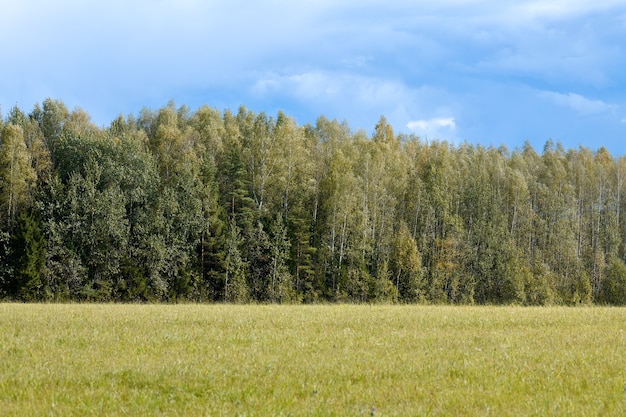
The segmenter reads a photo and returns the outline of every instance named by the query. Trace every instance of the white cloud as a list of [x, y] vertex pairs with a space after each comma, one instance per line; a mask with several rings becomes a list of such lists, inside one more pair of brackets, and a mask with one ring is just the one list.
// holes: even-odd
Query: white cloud
[[548, 1], [542, 0], [534, 1], [525, 1], [515, 5], [510, 10], [517, 15], [518, 19], [523, 18], [533, 19], [537, 18], [558, 19], [570, 18], [587, 14], [593, 12], [602, 12], [617, 7], [624, 6], [623, 0], [554, 0]]
[[455, 118], [435, 118], [428, 120], [418, 120], [407, 123], [406, 127], [413, 131], [425, 131], [434, 130], [442, 128], [449, 128], [453, 130], [457, 129], [456, 128]]
[[[415, 115], [448, 115], [456, 113], [456, 104], [454, 109], [450, 107], [449, 103], [458, 103], [457, 99], [445, 90], [431, 86], [412, 87], [400, 81], [354, 74], [350, 72], [336, 71], [309, 70], [304, 72], [289, 74], [265, 74], [250, 88], [258, 100], [274, 102], [295, 102], [299, 108], [304, 109], [302, 114], [314, 119], [320, 115], [347, 121], [353, 129], [364, 129], [370, 132], [381, 115], [385, 116], [397, 132], [415, 133], [421, 136], [436, 137], [442, 139], [457, 140], [457, 126], [454, 117], [436, 117], [426, 120], [414, 120]], [[301, 117], [295, 116], [302, 122]]]
[[347, 104], [351, 107], [374, 107], [378, 108], [405, 103], [415, 100], [416, 91], [399, 82], [382, 78], [370, 77], [358, 75], [348, 72], [337, 72], [317, 70], [283, 75], [275, 74], [267, 74], [253, 85], [252, 92], [260, 96], [279, 95], [285, 95], [300, 100], [307, 101], [312, 100], [329, 104]]
[[420, 136], [428, 138], [428, 137], [437, 139], [455, 141], [457, 140], [456, 127], [457, 129], [455, 118], [451, 117], [445, 118], [434, 118], [426, 120], [420, 120], [410, 121], [406, 126], [410, 131]]
[[545, 98], [560, 106], [569, 108], [581, 114], [596, 114], [614, 111], [615, 106], [600, 100], [596, 100], [587, 98], [575, 93], [569, 93], [565, 94], [548, 91], [539, 92], [540, 97]]

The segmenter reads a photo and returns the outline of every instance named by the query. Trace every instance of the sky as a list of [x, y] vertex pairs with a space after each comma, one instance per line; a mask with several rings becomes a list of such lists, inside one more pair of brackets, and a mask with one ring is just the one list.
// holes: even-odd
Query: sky
[[626, 155], [626, 0], [298, 0], [104, 0], [0, 0], [0, 110], [3, 116], [15, 105], [27, 112], [47, 98], [60, 99], [71, 109], [80, 107], [90, 114], [95, 124], [104, 127], [120, 114], [138, 114], [143, 107], [158, 109], [173, 100], [194, 110], [203, 105], [236, 111], [243, 104], [250, 110], [274, 115], [281, 110], [301, 124], [312, 123], [320, 116], [347, 122], [353, 130], [364, 129], [369, 135], [382, 114], [398, 133], [414, 133], [423, 139], [518, 148], [527, 140], [540, 152], [548, 138], [569, 148], [585, 147], [596, 150], [604, 145], [614, 156]]

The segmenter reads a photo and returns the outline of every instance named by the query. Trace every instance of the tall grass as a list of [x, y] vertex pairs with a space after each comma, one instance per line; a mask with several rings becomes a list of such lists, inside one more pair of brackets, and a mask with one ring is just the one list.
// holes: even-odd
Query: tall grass
[[244, 416], [376, 415], [380, 416], [463, 415], [496, 416], [519, 415], [626, 415], [626, 309], [609, 308], [428, 307], [420, 306], [264, 306], [184, 305], [48, 305], [0, 304], [0, 416], [31, 416], [153, 415]]

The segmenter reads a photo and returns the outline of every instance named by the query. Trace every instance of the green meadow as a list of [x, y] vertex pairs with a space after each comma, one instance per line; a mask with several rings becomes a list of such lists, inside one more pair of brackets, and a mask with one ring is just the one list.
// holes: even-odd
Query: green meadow
[[394, 306], [360, 305], [272, 306], [194, 305], [79, 305], [0, 304], [0, 415], [7, 416], [423, 416], [621, 416], [626, 415], [626, 308]]

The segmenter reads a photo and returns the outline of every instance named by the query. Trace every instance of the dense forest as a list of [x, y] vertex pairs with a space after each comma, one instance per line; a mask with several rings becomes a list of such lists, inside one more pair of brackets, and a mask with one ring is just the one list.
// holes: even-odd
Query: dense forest
[[282, 112], [274, 117], [240, 108], [236, 113], [203, 106], [195, 112], [172, 103], [158, 110], [144, 109], [136, 116], [120, 116], [107, 127], [96, 127], [83, 109], [69, 110], [61, 101], [47, 99], [28, 114], [14, 106], [0, 121], [0, 299], [30, 301], [197, 301], [294, 303], [305, 302], [404, 302], [480, 304], [626, 304], [626, 156], [614, 157], [605, 149], [565, 149], [549, 140], [540, 154], [527, 143], [520, 150], [424, 140], [412, 135], [397, 134], [382, 116], [371, 134], [351, 130], [347, 124], [320, 117], [315, 124], [300, 125]]

